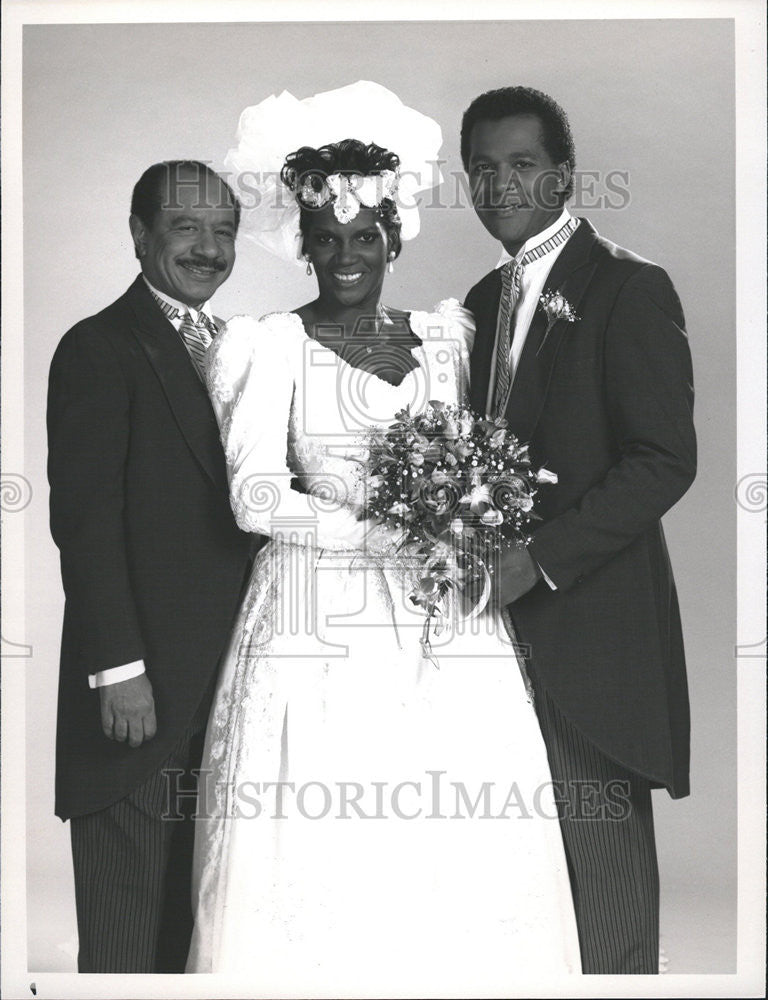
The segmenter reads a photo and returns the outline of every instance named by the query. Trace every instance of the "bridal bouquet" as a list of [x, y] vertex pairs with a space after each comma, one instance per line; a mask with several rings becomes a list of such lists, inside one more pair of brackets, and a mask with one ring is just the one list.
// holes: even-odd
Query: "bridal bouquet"
[[417, 569], [419, 579], [409, 599], [427, 612], [421, 641], [424, 654], [432, 660], [429, 636], [431, 622], [439, 633], [443, 600], [451, 589], [477, 579], [482, 582], [482, 594], [469, 617], [477, 616], [488, 602], [495, 559], [504, 546], [526, 544], [529, 523], [540, 519], [533, 509], [539, 484], [557, 482], [557, 477], [546, 469], [533, 470], [527, 446], [508, 432], [505, 419], [480, 418], [468, 409], [431, 400], [425, 412], [414, 416], [407, 407], [386, 430], [371, 431], [366, 497], [363, 516], [376, 519], [401, 533], [400, 551]]

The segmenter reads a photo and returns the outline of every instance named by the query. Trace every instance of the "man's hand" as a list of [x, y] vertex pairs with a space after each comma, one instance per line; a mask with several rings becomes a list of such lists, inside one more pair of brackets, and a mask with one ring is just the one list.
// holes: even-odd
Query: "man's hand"
[[494, 597], [500, 606], [505, 606], [515, 601], [529, 591], [543, 577], [542, 572], [525, 547], [521, 546], [503, 550], [495, 567], [494, 578]]
[[456, 599], [459, 612], [463, 618], [467, 618], [480, 605], [486, 583], [484, 574], [476, 573], [469, 571], [456, 589]]
[[128, 742], [131, 747], [138, 747], [155, 736], [157, 727], [154, 701], [151, 684], [146, 674], [142, 674], [136, 677], [113, 684], [100, 687], [102, 730], [108, 738], [121, 742]]

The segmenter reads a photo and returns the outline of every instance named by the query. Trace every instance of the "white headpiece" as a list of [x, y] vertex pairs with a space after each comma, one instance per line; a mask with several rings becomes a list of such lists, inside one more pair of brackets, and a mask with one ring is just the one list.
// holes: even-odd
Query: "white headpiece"
[[332, 201], [337, 219], [345, 223], [357, 215], [361, 206], [374, 207], [385, 197], [395, 201], [402, 224], [401, 237], [405, 241], [418, 235], [420, 226], [416, 194], [441, 184], [442, 178], [437, 159], [442, 140], [441, 128], [434, 120], [406, 106], [389, 89], [370, 81], [359, 82], [299, 101], [286, 90], [242, 111], [238, 127], [236, 147], [230, 149], [225, 159], [231, 181], [242, 202], [241, 232], [269, 251], [287, 260], [296, 260], [299, 252], [299, 205], [296, 197], [281, 181], [280, 172], [287, 155], [303, 146], [318, 147], [352, 138], [376, 144], [396, 153], [401, 163], [398, 171], [385, 170], [368, 176], [334, 174], [325, 178], [325, 183], [310, 188], [297, 185], [297, 194], [304, 203], [318, 207]]

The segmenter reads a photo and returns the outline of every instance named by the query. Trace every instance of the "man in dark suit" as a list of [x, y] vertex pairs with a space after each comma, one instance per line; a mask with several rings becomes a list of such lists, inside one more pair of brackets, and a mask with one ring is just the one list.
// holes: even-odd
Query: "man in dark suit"
[[174, 161], [149, 167], [134, 188], [129, 224], [142, 273], [115, 303], [73, 327], [61, 340], [51, 365], [48, 405], [49, 465], [52, 534], [59, 549], [66, 600], [61, 654], [57, 742], [56, 813], [70, 820], [82, 972], [183, 972], [191, 931], [190, 876], [194, 802], [194, 767], [198, 767], [217, 666], [231, 627], [248, 563], [249, 538], [235, 526], [229, 503], [226, 470], [216, 421], [203, 382], [203, 356], [217, 328], [207, 301], [232, 271], [240, 206], [230, 188], [205, 165], [192, 161]]
[[540, 522], [527, 545], [503, 556], [497, 577], [497, 597], [509, 609], [520, 644], [530, 652], [527, 664], [556, 789], [585, 973], [654, 973], [658, 971], [658, 881], [650, 787], [666, 787], [674, 798], [688, 794], [689, 712], [682, 636], [676, 593], [660, 520], [693, 483], [696, 462], [691, 361], [680, 302], [664, 270], [600, 237], [587, 221], [572, 218], [564, 206], [573, 186], [574, 147], [566, 114], [550, 97], [529, 88], [511, 87], [481, 95], [464, 113], [460, 146], [478, 217], [505, 249], [498, 267], [472, 288], [465, 300], [478, 325], [471, 361], [473, 409], [506, 417], [511, 432], [530, 443], [532, 458], [557, 474], [558, 484], [540, 489]]

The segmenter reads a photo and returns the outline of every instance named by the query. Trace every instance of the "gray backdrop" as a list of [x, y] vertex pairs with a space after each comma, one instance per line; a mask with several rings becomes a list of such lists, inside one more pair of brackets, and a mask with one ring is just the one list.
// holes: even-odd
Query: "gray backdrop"
[[[408, 244], [385, 286], [386, 303], [422, 309], [449, 295], [460, 298], [497, 259], [497, 250], [451, 179], [460, 172], [458, 129], [461, 113], [475, 94], [504, 84], [525, 83], [552, 93], [569, 111], [577, 146], [577, 166], [582, 171], [627, 172], [629, 198], [610, 208], [603, 179], [591, 180], [574, 206], [606, 236], [667, 268], [685, 307], [695, 367], [701, 471], [692, 490], [664, 520], [678, 583], [688, 656], [693, 720], [692, 796], [679, 802], [655, 795], [662, 887], [662, 939], [675, 973], [734, 971], [736, 870], [735, 555], [735, 399], [733, 29], [727, 20], [600, 21], [26, 26], [24, 30], [24, 76], [25, 474], [34, 492], [27, 514], [26, 637], [34, 651], [27, 670], [27, 854], [29, 968], [33, 971], [74, 970], [74, 911], [67, 828], [53, 817], [53, 758], [59, 629], [63, 604], [56, 551], [48, 534], [44, 423], [47, 368], [57, 341], [71, 324], [116, 299], [136, 274], [127, 221], [131, 187], [146, 166], [163, 158], [192, 157], [221, 166], [243, 108], [285, 88], [300, 98], [363, 78], [379, 82], [443, 125], [444, 208], [425, 208], [420, 239]], [[313, 280], [241, 240], [234, 274], [214, 299], [217, 315], [292, 308], [313, 296]]]

